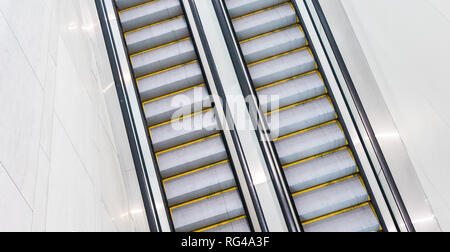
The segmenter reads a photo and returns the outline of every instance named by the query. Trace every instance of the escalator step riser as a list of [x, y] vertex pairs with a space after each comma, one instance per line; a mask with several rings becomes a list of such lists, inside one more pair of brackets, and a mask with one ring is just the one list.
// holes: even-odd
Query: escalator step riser
[[189, 39], [183, 41], [160, 48], [140, 54], [132, 56], [132, 63], [134, 72], [136, 77], [140, 77], [151, 74], [185, 63], [195, 60], [197, 57], [193, 42]]
[[249, 67], [249, 71], [253, 81], [255, 88], [257, 88], [286, 79], [299, 75], [312, 71], [316, 69], [316, 63], [308, 49], [304, 49], [263, 62], [253, 65]]
[[380, 230], [380, 225], [378, 220], [370, 206], [365, 206], [353, 210], [348, 212], [343, 213], [315, 222], [305, 225], [304, 228], [305, 232], [376, 232]]
[[311, 160], [285, 168], [284, 171], [291, 193], [295, 193], [310, 188], [341, 178], [357, 173], [358, 170], [355, 162], [348, 149], [344, 149], [324, 156], [315, 158]]
[[148, 2], [148, 0], [115, 0], [116, 5], [119, 11], [122, 10], [143, 4]]
[[231, 18], [236, 18], [263, 9], [271, 7], [276, 5], [281, 4], [286, 2], [286, 0], [225, 0], [226, 5]]
[[196, 230], [232, 219], [236, 218], [245, 214], [245, 212], [237, 190], [233, 190], [216, 196], [193, 203], [188, 205], [173, 209], [172, 214], [174, 222], [175, 230], [179, 232], [187, 232]]
[[187, 64], [177, 68], [138, 80], [139, 91], [141, 98], [143, 102], [168, 94], [199, 84], [204, 83], [202, 72], [200, 66], [198, 62]]
[[315, 73], [310, 74], [297, 78], [272, 86], [258, 90], [257, 93], [260, 103], [261, 108], [266, 108], [268, 112], [316, 97], [326, 94], [326, 88], [319, 74], [315, 72]]
[[207, 108], [211, 106], [211, 101], [207, 90], [205, 86], [199, 86], [177, 94], [157, 100], [150, 102], [144, 104], [145, 115], [149, 126], [153, 126], [162, 123], [167, 122], [182, 116], [186, 116], [190, 115], [194, 113], [200, 112]]
[[331, 121], [336, 119], [336, 114], [334, 109], [327, 97], [325, 97], [311, 101], [301, 105], [267, 115], [267, 120], [273, 139], [309, 128], [318, 125]]
[[209, 165], [222, 161], [227, 159], [227, 153], [222, 140], [219, 136], [212, 138], [173, 150], [159, 154], [158, 155], [158, 161], [161, 175], [163, 179], [171, 177], [180, 174]]
[[166, 181], [165, 186], [169, 207], [200, 198], [232, 188], [236, 186], [233, 173], [229, 164], [230, 163], [223, 163], [218, 165]]
[[235, 28], [236, 35], [239, 41], [247, 39], [269, 32], [283, 28], [297, 23], [297, 18], [296, 14], [291, 5], [287, 4], [288, 5], [283, 5], [276, 8], [272, 9], [233, 21], [233, 24]]
[[139, 4], [143, 4], [144, 5], [124, 11], [120, 13], [121, 22], [124, 32], [131, 31], [142, 27], [160, 22], [183, 14], [183, 11], [181, 6], [179, 0], [162, 0], [151, 2], [147, 0], [136, 0], [132, 1], [128, 0], [119, 1], [115, 0], [120, 9], [136, 6]]
[[252, 63], [267, 58], [300, 48], [305, 47], [307, 44], [306, 37], [298, 26], [295, 26], [290, 28], [274, 33], [252, 40], [246, 42], [241, 44], [242, 51], [245, 59], [247, 63]]
[[215, 114], [213, 110], [209, 110], [209, 111], [185, 118], [166, 124], [151, 129], [151, 135], [154, 151], [159, 152], [182, 144], [213, 135], [219, 132]]
[[347, 143], [345, 136], [337, 123], [334, 123], [314, 129], [292, 136], [280, 140], [274, 143], [278, 152], [281, 163], [284, 165], [298, 161], [345, 146]]
[[130, 54], [134, 54], [160, 46], [189, 37], [189, 31], [185, 20], [183, 17], [179, 17], [179, 18], [172, 20], [147, 28], [127, 34], [126, 39], [128, 49]]
[[300, 216], [301, 221], [305, 221], [313, 219], [344, 209], [369, 201], [369, 197], [366, 190], [359, 177], [354, 177], [349, 179], [301, 194], [294, 197], [294, 201], [297, 207], [297, 210]]

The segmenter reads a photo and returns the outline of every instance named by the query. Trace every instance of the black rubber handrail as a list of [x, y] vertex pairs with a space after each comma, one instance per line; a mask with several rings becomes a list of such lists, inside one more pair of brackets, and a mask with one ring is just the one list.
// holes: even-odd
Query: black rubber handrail
[[[324, 13], [320, 3], [318, 0], [312, 0], [315, 9], [333, 52], [350, 93], [359, 115], [361, 119], [377, 158], [392, 194], [400, 213], [406, 228], [410, 232], [414, 232], [416, 231], [405, 204], [402, 198], [386, 159], [364, 107], [344, 60]], [[305, 5], [308, 5], [305, 0]]]
[[[147, 172], [147, 167], [143, 155], [143, 151], [141, 147], [137, 130], [137, 122], [133, 119], [132, 110], [130, 104], [129, 94], [125, 88], [125, 79], [120, 60], [118, 56], [118, 50], [123, 50], [128, 53], [127, 47], [118, 49], [115, 44], [113, 35], [111, 22], [108, 17], [105, 0], [95, 0], [96, 5], [99, 18], [110, 63], [115, 85], [119, 100], [121, 110], [134, 163], [140, 188], [144, 206], [146, 213], [149, 226], [151, 232], [162, 232], [160, 220], [159, 220], [150, 183]], [[167, 216], [171, 230], [174, 230], [173, 222], [169, 214], [168, 204], [165, 203]], [[158, 175], [158, 166], [154, 152], [151, 146], [149, 146], [153, 156], [153, 165]], [[141, 119], [140, 123], [145, 124], [144, 114], [140, 107]], [[131, 64], [128, 59], [127, 66], [133, 75]], [[163, 188], [160, 176], [158, 179], [160, 189]], [[117, 13], [117, 9], [115, 9], [116, 20], [120, 20]], [[167, 199], [162, 195], [163, 200], [167, 203]], [[135, 79], [132, 78], [133, 83], [136, 87]], [[150, 138], [149, 133], [147, 132], [148, 141]], [[135, 93], [136, 97], [140, 97], [138, 93]], [[122, 35], [122, 41], [124, 44], [124, 39]], [[119, 28], [121, 28], [119, 23]], [[123, 34], [121, 29], [121, 34]]]
[[264, 118], [258, 107], [259, 102], [251, 80], [249, 76], [248, 70], [245, 66], [241, 57], [242, 53], [237, 45], [239, 43], [236, 39], [234, 28], [228, 25], [230, 18], [225, 8], [225, 3], [221, 0], [212, 0], [213, 4], [232, 60], [244, 96], [252, 100], [248, 105], [248, 109], [252, 115], [252, 119], [257, 126], [256, 132], [268, 169], [287, 227], [290, 232], [295, 232], [304, 231], [300, 219], [291, 196], [287, 181], [282, 171], [282, 166], [280, 162], [273, 143], [268, 135], [270, 135], [270, 131], [265, 123]]

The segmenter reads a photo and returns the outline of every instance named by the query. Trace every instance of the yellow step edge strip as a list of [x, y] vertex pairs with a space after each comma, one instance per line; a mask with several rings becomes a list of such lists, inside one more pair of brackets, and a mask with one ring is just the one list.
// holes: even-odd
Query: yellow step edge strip
[[[303, 105], [308, 103], [311, 102], [325, 98], [328, 98], [328, 102], [329, 101], [331, 100], [329, 98], [327, 94], [324, 94], [311, 98], [295, 103], [291, 105], [286, 106], [272, 111], [266, 113], [265, 115], [268, 116], [272, 114], [278, 113], [289, 109]], [[338, 117], [334, 118], [337, 119], [337, 118]]]
[[143, 3], [133, 6], [127, 8], [119, 11], [119, 13], [128, 11], [134, 9], [147, 5], [151, 4], [152, 3], [160, 1], [161, 0], [150, 0], [150, 1]]
[[232, 19], [232, 22], [249, 17], [266, 11], [278, 8], [279, 7], [286, 5], [292, 5], [292, 3], [288, 0], [288, 1], [272, 6], [262, 9], [246, 14]]
[[189, 205], [204, 200], [218, 196], [225, 193], [237, 190], [237, 187], [235, 187], [225, 190], [212, 194], [196, 199], [171, 207], [170, 210], [171, 212], [175, 209]]
[[372, 204], [369, 202], [365, 202], [348, 208], [331, 213], [314, 219], [307, 221], [303, 222], [302, 225], [305, 226], [318, 221], [326, 219], [331, 217], [358, 209]]
[[193, 231], [194, 232], [205, 232], [214, 228], [221, 226], [237, 221], [244, 219], [248, 216], [244, 215], [233, 219], [228, 220], [217, 224], [200, 229]]
[[166, 98], [172, 96], [188, 91], [199, 87], [204, 87], [205, 85], [205, 83], [203, 83], [187, 88], [177, 91], [161, 96], [157, 97], [147, 101], [146, 101], [141, 104], [145, 105], [152, 102]]
[[296, 16], [296, 19], [297, 23], [300, 23], [300, 19], [298, 15], [297, 16], [297, 12], [292, 2], [293, 1], [289, 1], [290, 5]]
[[175, 69], [191, 64], [199, 62], [198, 61], [198, 59], [197, 59], [181, 64], [171, 67], [165, 69], [152, 73], [139, 77], [136, 78], [137, 82], [138, 81], [142, 79], [146, 78], [162, 73]]
[[379, 232], [383, 232], [383, 227], [381, 225], [380, 218], [379, 218], [373, 205], [374, 204], [369, 204], [370, 207], [373, 213], [377, 219], [380, 226], [379, 230], [377, 231]]
[[[302, 159], [302, 160], [287, 164], [281, 167], [284, 169], [297, 165], [313, 160], [319, 158], [327, 156], [331, 154], [336, 153], [340, 151], [347, 150], [353, 155], [351, 152], [350, 148], [347, 146], [343, 146], [345, 147], [340, 147], [336, 149], [319, 154], [313, 156], [308, 158]], [[356, 164], [356, 161], [355, 162]]]
[[[246, 65], [248, 66], [246, 67], [251, 67], [265, 62], [270, 61], [274, 59], [278, 58], [291, 54], [305, 50], [309, 50], [309, 48], [308, 46], [304, 46], [304, 47], [299, 48], [286, 52], [260, 60]], [[314, 60], [314, 57], [313, 58]]]
[[165, 23], [178, 19], [184, 17], [184, 15], [180, 15], [170, 18], [154, 23], [138, 28], [128, 31], [124, 33], [125, 39], [129, 34], [133, 33], [149, 28]]
[[304, 35], [305, 35], [300, 24], [294, 24], [278, 29], [277, 29], [273, 31], [267, 32], [260, 35], [255, 36], [238, 42], [240, 42], [240, 44], [243, 44], [256, 39], [263, 37], [279, 32], [298, 26]]
[[257, 91], [278, 85], [292, 80], [300, 78], [305, 76], [310, 75], [317, 73], [319, 75], [323, 82], [325, 82], [324, 81], [320, 73], [317, 69], [311, 71], [298, 75], [285, 79], [269, 84], [255, 89]]
[[157, 153], [156, 154], [157, 157], [162, 154], [178, 149], [184, 147], [197, 143], [210, 139], [217, 137], [221, 135], [222, 134], [218, 133], [211, 136], [206, 137], [193, 141], [180, 145], [171, 148], [163, 151], [161, 151]]
[[167, 43], [166, 43], [162, 45], [151, 48], [137, 53], [135, 53], [129, 56], [132, 57], [138, 56], [152, 51], [153, 51], [166, 47], [176, 44], [181, 42], [186, 41], [190, 39], [190, 37], [185, 37], [187, 38], [184, 38]]
[[163, 126], [169, 124], [179, 121], [180, 121], [187, 118], [196, 116], [197, 115], [205, 113], [214, 109], [215, 108], [208, 108], [204, 110], [199, 112], [193, 113], [189, 115], [183, 116], [169, 121], [165, 122], [149, 127], [150, 130]]
[[296, 197], [296, 196], [304, 194], [322, 188], [332, 185], [336, 184], [343, 181], [358, 177], [360, 175], [356, 174], [353, 174], [342, 178], [336, 179], [329, 182], [324, 183], [307, 189], [302, 190], [298, 192], [292, 194], [292, 197]]
[[163, 178], [163, 183], [165, 183], [171, 180], [175, 179], [188, 175], [193, 174], [197, 172], [205, 170], [210, 168], [215, 167], [222, 164], [229, 163], [229, 159], [222, 161], [199, 168], [198, 168], [194, 170], [183, 173], [164, 179]]
[[336, 123], [339, 123], [338, 120], [333, 120], [328, 122], [327, 122], [317, 125], [301, 130], [284, 136], [278, 138], [273, 140], [274, 142], [282, 140], [293, 136], [302, 134], [309, 131], [323, 127], [329, 125]]

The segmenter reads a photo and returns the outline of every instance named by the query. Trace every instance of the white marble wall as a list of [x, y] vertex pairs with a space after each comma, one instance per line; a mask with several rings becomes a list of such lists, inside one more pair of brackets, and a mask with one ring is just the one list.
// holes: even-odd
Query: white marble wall
[[148, 231], [147, 225], [133, 165], [110, 68], [93, 0], [0, 0], [0, 204], [0, 231]]
[[[383, 96], [413, 163], [418, 176], [437, 220], [444, 231], [450, 231], [450, 165], [448, 158], [450, 151], [450, 104], [449, 100], [450, 88], [448, 75], [449, 69], [450, 45], [450, 0], [379, 0], [375, 1], [341, 0], [346, 10], [362, 48], [366, 56]], [[429, 216], [414, 221], [417, 226], [431, 221], [434, 216]]]

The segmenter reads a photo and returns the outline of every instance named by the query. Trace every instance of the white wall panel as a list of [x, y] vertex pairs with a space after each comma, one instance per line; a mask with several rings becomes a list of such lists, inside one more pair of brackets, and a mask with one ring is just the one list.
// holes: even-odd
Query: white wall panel
[[0, 7], [0, 65], [2, 70], [0, 76], [0, 166], [0, 231], [147, 231], [148, 227], [137, 181], [131, 155], [105, 46], [93, 0], [1, 0]]

